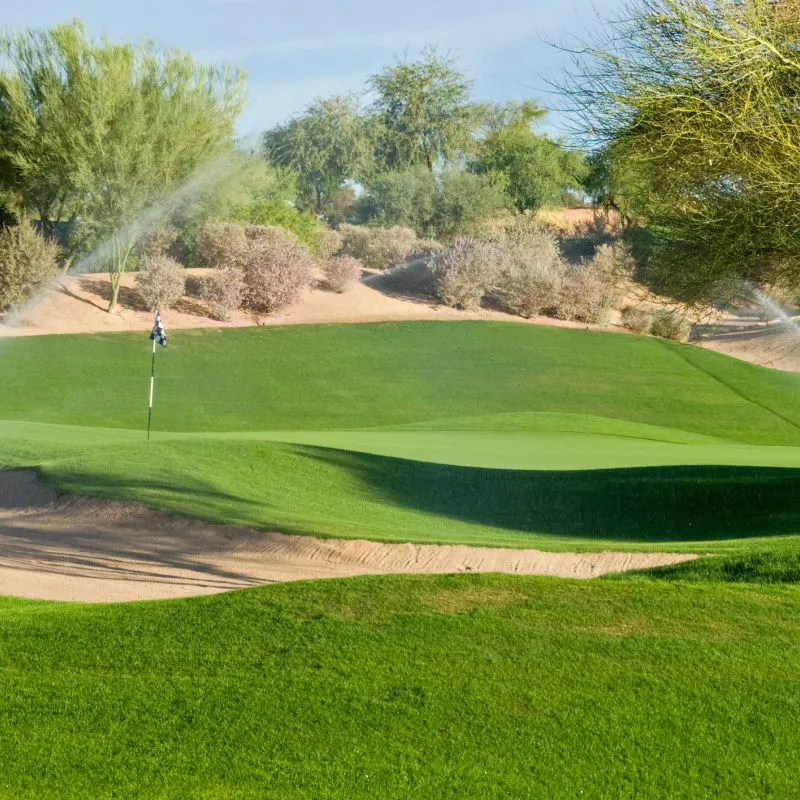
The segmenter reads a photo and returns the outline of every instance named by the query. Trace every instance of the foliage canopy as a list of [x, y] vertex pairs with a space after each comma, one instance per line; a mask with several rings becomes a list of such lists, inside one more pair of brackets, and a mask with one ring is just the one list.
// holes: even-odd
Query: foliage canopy
[[800, 120], [797, 99], [800, 94], [800, 60], [797, 55], [800, 15], [799, 0], [715, 0], [707, 3], [690, 0], [631, 0], [624, 20], [610, 27], [602, 40], [576, 57], [576, 70], [565, 89], [571, 98], [584, 131], [591, 132], [594, 144], [603, 146], [613, 195], [635, 216], [649, 222], [656, 238], [651, 258], [651, 274], [661, 287], [684, 300], [709, 299], [720, 279], [745, 279], [758, 284], [800, 282], [800, 202]]

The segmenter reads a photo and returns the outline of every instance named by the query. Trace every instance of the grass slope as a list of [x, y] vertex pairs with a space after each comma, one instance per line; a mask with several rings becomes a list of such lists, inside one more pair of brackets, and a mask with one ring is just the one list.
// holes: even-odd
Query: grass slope
[[370, 578], [290, 584], [181, 601], [103, 606], [0, 601], [0, 758], [0, 798], [29, 798], [468, 798], [757, 798], [794, 796], [800, 760], [800, 689], [795, 670], [800, 654], [800, 595], [798, 589], [597, 581], [581, 582], [499, 576], [428, 576]]
[[0, 463], [40, 466], [48, 482], [65, 490], [133, 499], [183, 513], [294, 532], [407, 541], [462, 542], [557, 549], [650, 547], [728, 551], [763, 548], [778, 533], [787, 547], [800, 529], [795, 500], [800, 483], [800, 376], [767, 370], [706, 351], [649, 338], [510, 324], [464, 322], [324, 326], [175, 332], [169, 349], [160, 354], [154, 442], [142, 442], [142, 389], [146, 389], [147, 339], [126, 334], [27, 338], [0, 343], [5, 379], [0, 386]]

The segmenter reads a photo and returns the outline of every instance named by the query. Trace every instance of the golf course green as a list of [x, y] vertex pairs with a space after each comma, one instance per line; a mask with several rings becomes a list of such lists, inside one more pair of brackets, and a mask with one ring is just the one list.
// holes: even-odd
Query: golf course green
[[47, 483], [64, 491], [142, 501], [152, 506], [218, 522], [232, 522], [286, 532], [381, 540], [570, 549], [661, 549], [736, 552], [791, 546], [800, 530], [800, 512], [795, 505], [800, 476], [800, 376], [754, 366], [695, 347], [658, 339], [580, 330], [488, 322], [396, 323], [175, 331], [166, 350], [158, 353], [152, 440], [145, 440], [149, 355], [147, 336], [127, 334], [28, 337], [0, 342], [4, 379], [0, 388], [0, 464], [38, 467]]

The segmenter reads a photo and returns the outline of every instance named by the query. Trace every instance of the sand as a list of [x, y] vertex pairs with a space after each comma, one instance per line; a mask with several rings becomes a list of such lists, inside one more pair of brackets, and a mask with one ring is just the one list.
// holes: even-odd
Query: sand
[[[161, 311], [166, 330], [205, 327], [238, 327], [263, 325], [325, 324], [415, 320], [489, 320], [596, 329], [631, 333], [619, 325], [619, 309], [611, 311], [611, 323], [607, 325], [589, 325], [539, 316], [526, 320], [499, 310], [484, 308], [474, 312], [466, 312], [439, 305], [429, 299], [396, 295], [370, 283], [362, 283], [342, 294], [331, 293], [318, 286], [307, 293], [301, 301], [278, 314], [266, 318], [240, 311], [227, 323], [212, 319], [203, 303], [194, 296], [187, 295], [172, 309]], [[95, 333], [115, 331], [147, 332], [152, 325], [152, 313], [138, 308], [134, 288], [135, 274], [123, 275], [120, 310], [113, 314], [107, 313], [109, 283], [106, 274], [63, 275], [43, 297], [12, 319], [0, 317], [0, 337], [71, 333]], [[721, 316], [715, 328], [706, 330], [698, 345], [758, 364], [795, 372], [800, 371], [800, 335], [779, 324], [764, 325], [754, 313], [743, 311]], [[623, 288], [619, 308], [628, 303], [656, 308], [664, 305], [640, 286], [631, 284]], [[195, 286], [208, 270], [191, 269], [186, 272]]]
[[237, 526], [216, 525], [159, 512], [137, 504], [57, 494], [43, 485], [33, 470], [0, 470], [0, 595], [67, 601], [110, 602], [173, 598], [216, 593], [275, 582], [372, 574], [485, 572], [591, 578], [610, 572], [672, 564], [697, 558], [689, 554], [608, 552], [590, 553], [552, 553], [535, 550], [383, 543], [359, 540], [336, 540], [259, 531]]
[[[558, 320], [542, 316], [527, 320], [498, 310], [484, 309], [468, 313], [437, 304], [431, 299], [402, 297], [361, 282], [350, 290], [340, 294], [327, 291], [319, 286], [307, 292], [301, 301], [277, 314], [265, 317], [238, 311], [230, 321], [222, 322], [210, 318], [204, 304], [194, 296], [184, 296], [174, 309], [161, 310], [166, 330], [205, 327], [238, 327], [266, 325], [323, 324], [415, 320], [492, 320], [586, 328], [605, 327]], [[59, 278], [48, 293], [20, 314], [0, 320], [0, 337], [72, 333], [94, 333], [116, 331], [148, 331], [152, 326], [152, 312], [138, 309], [134, 290], [135, 274], [123, 275], [119, 310], [113, 314], [108, 313], [109, 280], [106, 274], [69, 275]], [[210, 270], [188, 269], [190, 281], [199, 281]]]

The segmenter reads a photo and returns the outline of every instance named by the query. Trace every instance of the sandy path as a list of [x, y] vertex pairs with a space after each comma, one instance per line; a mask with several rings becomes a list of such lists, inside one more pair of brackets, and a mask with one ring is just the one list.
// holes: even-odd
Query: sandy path
[[241, 527], [208, 524], [159, 512], [136, 504], [57, 495], [42, 485], [32, 470], [0, 470], [0, 594], [31, 598], [100, 602], [171, 598], [214, 593], [279, 581], [393, 573], [503, 572], [516, 574], [590, 578], [609, 572], [671, 564], [696, 558], [690, 554], [605, 552], [599, 553], [550, 553], [535, 550], [381, 543], [358, 540], [337, 540], [263, 532]]

